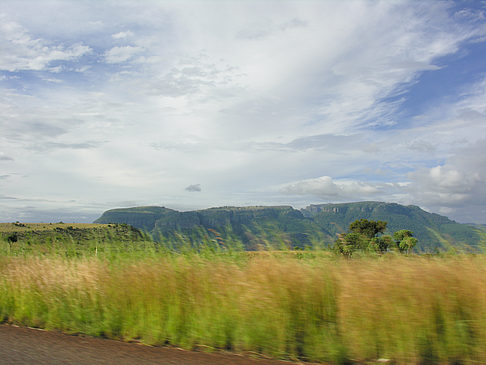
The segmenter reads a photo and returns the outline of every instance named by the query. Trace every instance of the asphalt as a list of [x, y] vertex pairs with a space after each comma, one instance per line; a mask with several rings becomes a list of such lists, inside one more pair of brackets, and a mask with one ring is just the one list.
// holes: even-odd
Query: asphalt
[[56, 365], [60, 364], [79, 365], [115, 364], [119, 365], [132, 364], [201, 365], [288, 365], [293, 363], [281, 361], [262, 359], [253, 359], [248, 357], [223, 353], [211, 353], [197, 352], [165, 347], [154, 347], [133, 343], [128, 343], [112, 340], [76, 335], [69, 335], [54, 331], [47, 331], [2, 324], [0, 328], [0, 364], [42, 364]]

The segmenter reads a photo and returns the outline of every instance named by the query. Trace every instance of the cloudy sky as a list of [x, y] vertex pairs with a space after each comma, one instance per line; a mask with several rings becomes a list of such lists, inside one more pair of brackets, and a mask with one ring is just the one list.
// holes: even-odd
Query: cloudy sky
[[311, 203], [374, 200], [412, 204], [463, 222], [486, 223], [486, 2], [481, 0], [435, 1], [279, 1], [94, 1], [44, 1], [2, 0], [0, 4], [0, 221], [94, 221], [105, 209], [141, 205], [159, 205], [183, 210], [225, 205], [292, 205], [299, 208]]

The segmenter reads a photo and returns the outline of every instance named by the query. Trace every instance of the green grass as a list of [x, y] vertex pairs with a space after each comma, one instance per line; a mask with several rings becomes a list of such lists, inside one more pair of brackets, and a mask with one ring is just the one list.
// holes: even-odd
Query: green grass
[[45, 255], [82, 256], [96, 254], [98, 250], [109, 252], [113, 251], [128, 252], [139, 249], [141, 245], [145, 251], [148, 242], [151, 246], [155, 245], [148, 236], [135, 228], [124, 224], [108, 224], [44, 223], [17, 223], [0, 223], [0, 255], [23, 255], [30, 254]]
[[102, 224], [76, 223], [23, 223], [17, 222], [15, 223], [0, 223], [0, 233], [22, 232], [31, 231], [44, 231], [60, 229], [65, 229], [68, 227], [79, 229], [83, 229], [104, 228], [112, 225]]
[[0, 247], [0, 321], [125, 340], [135, 339], [151, 345], [172, 345], [189, 349], [229, 350], [240, 353], [256, 353], [283, 359], [328, 362], [332, 363], [371, 362], [381, 358], [393, 359], [397, 364], [486, 363], [486, 257], [481, 255], [403, 256], [392, 254], [379, 257], [358, 257], [348, 260], [336, 257], [326, 251], [270, 252], [249, 253], [221, 248], [215, 242], [207, 242], [196, 250], [188, 248], [181, 254], [147, 242], [132, 245], [114, 242], [109, 244], [91, 241], [81, 247], [76, 244], [64, 245], [55, 242], [34, 246], [32, 250], [8, 249], [8, 241]]

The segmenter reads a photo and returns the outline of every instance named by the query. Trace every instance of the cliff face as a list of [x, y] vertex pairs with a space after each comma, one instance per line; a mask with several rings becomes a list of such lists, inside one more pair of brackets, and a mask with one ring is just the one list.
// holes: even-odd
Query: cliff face
[[174, 210], [162, 207], [150, 206], [145, 207], [140, 207], [116, 209], [109, 210], [103, 213], [101, 217], [96, 220], [95, 223], [125, 223], [149, 232], [153, 230], [158, 220], [168, 215], [172, 215], [180, 213]]
[[[258, 206], [254, 207], [227, 207], [211, 208], [202, 210], [182, 212], [160, 207], [143, 207], [108, 210], [95, 223], [126, 223], [147, 231], [157, 240], [169, 239], [179, 232], [193, 240], [210, 238], [215, 234], [220, 235], [223, 240], [241, 241], [247, 249], [256, 249], [263, 247], [292, 248], [310, 246], [313, 240], [323, 241], [323, 230], [315, 224], [311, 218], [306, 218], [302, 212], [289, 206]], [[326, 242], [331, 242], [332, 238], [326, 236]]]
[[283, 247], [303, 247], [312, 245], [317, 242], [321, 244], [332, 244], [337, 234], [346, 232], [350, 223], [358, 219], [381, 220], [388, 222], [387, 231], [392, 232], [402, 229], [412, 230], [419, 241], [417, 248], [422, 251], [431, 251], [437, 248], [447, 249], [451, 246], [478, 246], [485, 229], [457, 223], [443, 216], [429, 213], [416, 206], [405, 206], [393, 203], [373, 202], [359, 202], [355, 203], [311, 205], [300, 210], [287, 206], [224, 207], [182, 212], [162, 207], [142, 207], [108, 210], [95, 223], [126, 223], [149, 232], [157, 240], [173, 237], [176, 233], [180, 233], [194, 240], [211, 237], [213, 231], [224, 239], [241, 241], [247, 249], [255, 249], [262, 246]]
[[416, 206], [405, 206], [394, 203], [372, 202], [359, 202], [355, 203], [333, 204], [312, 205], [304, 209], [305, 215], [313, 219], [321, 227], [326, 227], [331, 234], [341, 233], [346, 230], [350, 223], [358, 219], [365, 218], [371, 220], [380, 220], [388, 222], [387, 229], [389, 233], [404, 229], [410, 229], [418, 239], [418, 249], [424, 251], [433, 250], [437, 248], [447, 249], [453, 246], [470, 246], [477, 247], [481, 242], [481, 230], [464, 224], [460, 224], [444, 216], [427, 212]]

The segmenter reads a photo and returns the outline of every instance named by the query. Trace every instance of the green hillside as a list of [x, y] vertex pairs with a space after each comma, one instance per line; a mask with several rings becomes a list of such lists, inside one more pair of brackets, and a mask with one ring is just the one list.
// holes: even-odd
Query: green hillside
[[150, 232], [156, 241], [175, 239], [179, 233], [194, 241], [210, 239], [219, 239], [222, 244], [235, 244], [242, 242], [246, 249], [253, 250], [265, 247], [278, 248], [290, 248], [310, 246], [316, 241], [322, 241], [324, 231], [316, 225], [312, 219], [304, 217], [303, 213], [289, 206], [276, 206], [272, 207], [223, 207], [194, 211], [182, 212], [160, 207], [144, 207], [108, 210], [95, 223], [126, 223]]
[[133, 242], [145, 240], [143, 233], [137, 228], [124, 224], [95, 224], [73, 223], [17, 223], [0, 223], [0, 240], [5, 240], [13, 244], [53, 242], [52, 241], [79, 244], [84, 244], [89, 241], [93, 240], [97, 242]]
[[451, 247], [466, 248], [477, 248], [485, 243], [486, 229], [480, 226], [460, 224], [440, 215], [429, 213], [416, 206], [405, 206], [393, 203], [373, 202], [360, 202], [355, 203], [311, 205], [300, 210], [287, 206], [223, 207], [192, 211], [182, 212], [162, 207], [153, 206], [108, 210], [94, 223], [127, 223], [150, 233], [156, 241], [176, 242], [182, 235], [192, 242], [208, 240], [217, 240], [221, 245], [242, 243], [249, 250], [265, 248], [302, 248], [309, 246], [332, 244], [338, 233], [346, 232], [350, 223], [358, 219], [382, 220], [388, 222], [387, 232], [393, 232], [402, 229], [412, 230], [419, 241], [416, 249], [422, 251], [433, 251], [437, 249], [447, 250]]
[[144, 207], [137, 207], [131, 208], [113, 209], [106, 212], [94, 222], [103, 224], [112, 223], [124, 223], [132, 226], [150, 232], [154, 230], [156, 222], [160, 219], [162, 219], [166, 216], [176, 216], [179, 212], [168, 208], [153, 206], [148, 206]]
[[305, 216], [311, 218], [320, 226], [333, 234], [340, 233], [346, 230], [350, 223], [358, 219], [365, 218], [371, 220], [382, 220], [388, 222], [387, 231], [389, 233], [404, 229], [410, 229], [419, 240], [417, 248], [421, 250], [447, 249], [452, 246], [464, 248], [479, 246], [481, 239], [481, 228], [455, 222], [444, 216], [427, 212], [416, 206], [405, 206], [394, 203], [372, 202], [358, 202], [354, 203], [312, 205], [302, 210]]

